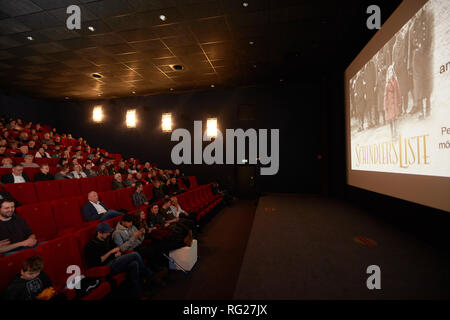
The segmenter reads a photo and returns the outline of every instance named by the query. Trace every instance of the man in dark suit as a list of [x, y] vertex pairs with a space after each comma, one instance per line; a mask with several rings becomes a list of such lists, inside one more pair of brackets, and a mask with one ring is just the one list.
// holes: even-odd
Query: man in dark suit
[[109, 210], [106, 205], [98, 200], [98, 195], [96, 191], [91, 191], [88, 195], [88, 201], [82, 208], [82, 212], [83, 216], [86, 221], [102, 220], [102, 221], [110, 219], [124, 214], [114, 210]]
[[23, 172], [23, 166], [19, 164], [16, 164], [12, 169], [12, 173], [7, 174], [2, 176], [1, 181], [3, 184], [16, 183], [20, 183], [29, 182], [30, 180], [28, 176], [24, 173]]

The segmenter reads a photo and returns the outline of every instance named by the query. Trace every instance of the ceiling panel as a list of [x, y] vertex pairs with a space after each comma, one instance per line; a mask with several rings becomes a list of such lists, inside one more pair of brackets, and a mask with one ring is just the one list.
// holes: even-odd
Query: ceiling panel
[[[365, 11], [360, 1], [354, 0], [341, 4], [331, 1], [329, 5], [307, 0], [248, 0], [246, 8], [241, 0], [1, 0], [0, 5], [0, 85], [4, 88], [49, 98], [62, 98], [66, 96], [81, 99], [130, 95], [133, 90], [138, 94], [151, 94], [184, 90], [210, 89], [210, 85], [214, 83], [216, 87], [246, 85], [268, 81], [279, 80], [280, 75], [292, 74], [293, 79], [300, 76], [299, 68], [310, 70], [309, 62], [311, 58], [329, 60], [328, 52], [338, 50], [336, 33], [340, 30], [354, 30], [355, 16]], [[73, 4], [81, 7], [81, 30], [67, 30], [66, 23], [67, 16], [66, 7]], [[184, 67], [182, 71], [175, 71], [170, 67], [174, 64], [180, 64]], [[91, 75], [96, 72], [105, 76], [100, 80], [94, 80]], [[292, 60], [297, 59], [292, 69]]]

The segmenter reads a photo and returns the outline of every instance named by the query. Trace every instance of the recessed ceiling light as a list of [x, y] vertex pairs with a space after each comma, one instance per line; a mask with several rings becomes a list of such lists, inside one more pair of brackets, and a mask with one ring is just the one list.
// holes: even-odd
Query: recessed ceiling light
[[249, 44], [252, 45], [254, 44], [254, 41], [249, 41]]
[[254, 63], [253, 68], [256, 68], [258, 66], [255, 64]]
[[134, 94], [137, 92], [133, 91], [131, 92]]
[[70, 98], [66, 96], [65, 99], [69, 99]]
[[95, 31], [95, 28], [93, 26], [89, 26], [88, 28], [91, 32]]
[[216, 86], [213, 84], [211, 84], [211, 88], [214, 88]]
[[170, 91], [173, 91], [175, 89], [171, 88], [170, 87]]
[[248, 5], [248, 2], [244, 2], [241, 4], [245, 7], [248, 7], [249, 3]]
[[31, 36], [27, 36], [27, 39], [31, 41], [32, 41], [35, 39]]
[[183, 66], [178, 64], [174, 65], [169, 66], [174, 70], [177, 71], [179, 71], [183, 70]]
[[166, 20], [166, 16], [162, 14], [162, 15], [159, 16], [160, 20], [165, 21]]

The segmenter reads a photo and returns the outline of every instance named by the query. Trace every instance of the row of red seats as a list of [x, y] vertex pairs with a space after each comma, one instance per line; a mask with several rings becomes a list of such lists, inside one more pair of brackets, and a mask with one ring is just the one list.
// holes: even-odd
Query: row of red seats
[[[46, 241], [89, 225], [92, 222], [85, 222], [81, 212], [83, 205], [87, 203], [87, 193], [84, 195], [73, 196], [66, 198], [38, 203], [28, 204], [20, 206], [16, 209], [17, 214], [25, 219], [28, 223], [39, 241]], [[188, 211], [193, 211], [198, 213], [197, 218], [198, 221], [215, 207], [222, 200], [220, 196], [212, 194], [211, 185], [205, 185], [177, 196], [182, 207]], [[132, 202], [132, 195], [135, 188], [126, 188], [118, 190], [113, 190], [98, 192], [99, 198], [109, 209], [133, 212], [137, 209]], [[144, 193], [149, 200], [153, 197], [153, 186], [150, 184], [144, 186]], [[14, 184], [17, 185], [25, 185], [23, 184]]]
[[[55, 200], [77, 196], [85, 196], [91, 191], [104, 192], [112, 189], [113, 176], [100, 176], [88, 178], [56, 180], [20, 183], [8, 184], [0, 186], [0, 190], [5, 190], [9, 192], [11, 196], [22, 204], [30, 204]], [[144, 192], [149, 200], [153, 197], [153, 184], [144, 185]], [[189, 189], [191, 190], [198, 187], [197, 181], [195, 176], [191, 176], [189, 180], [191, 184]], [[180, 186], [187, 190], [188, 190], [180, 179], [178, 182]], [[32, 169], [36, 170], [38, 168], [25, 168], [23, 169]], [[123, 179], [126, 175], [122, 175]]]
[[188, 192], [178, 195], [177, 198], [180, 205], [183, 209], [189, 212], [197, 212], [197, 221], [199, 221], [208, 213], [212, 210], [219, 204], [223, 201], [222, 195], [214, 195], [212, 191], [212, 184], [208, 184], [206, 185], [200, 186]]
[[[39, 245], [34, 249], [30, 249], [19, 252], [0, 259], [0, 268], [2, 276], [0, 278], [0, 292], [3, 292], [10, 283], [15, 275], [20, 272], [24, 260], [31, 256], [38, 255], [42, 257], [44, 261], [44, 270], [49, 276], [55, 289], [59, 292], [64, 293], [69, 300], [76, 298], [76, 291], [66, 288], [67, 280], [72, 273], [68, 273], [68, 266], [78, 266], [82, 274], [88, 277], [100, 278], [101, 282], [99, 286], [94, 289], [80, 300], [99, 300], [103, 298], [111, 291], [111, 287], [105, 278], [110, 272], [109, 267], [102, 267], [88, 268], [84, 256], [84, 247], [95, 235], [96, 225], [93, 224], [74, 233], [70, 233], [58, 238], [51, 240]], [[126, 274], [122, 273], [113, 277], [118, 286], [126, 278]], [[114, 229], [119, 219], [115, 218], [107, 221]]]
[[[55, 166], [59, 163], [60, 159], [58, 158], [35, 158], [34, 157], [33, 162], [39, 165], [46, 163], [50, 166]], [[19, 164], [25, 161], [23, 157], [10, 157], [11, 160], [12, 158], [12, 163], [15, 164]], [[0, 157], [0, 164], [1, 162], [1, 161], [6, 157]]]
[[[79, 198], [66, 199], [52, 202], [25, 206], [18, 208], [17, 213], [27, 220], [39, 241], [51, 239], [51, 235], [59, 234], [59, 237], [41, 244], [36, 248], [35, 252], [31, 249], [8, 256], [0, 259], [0, 271], [2, 275], [0, 282], [0, 292], [4, 290], [11, 281], [14, 275], [19, 272], [24, 259], [35, 254], [42, 256], [45, 262], [44, 270], [50, 277], [57, 290], [64, 292], [72, 300], [75, 296], [74, 290], [64, 290], [68, 276], [67, 267], [71, 265], [80, 266], [82, 274], [93, 277], [102, 277], [102, 284], [84, 298], [86, 300], [95, 300], [100, 299], [110, 292], [110, 284], [104, 280], [110, 271], [108, 267], [104, 267], [88, 269], [84, 260], [84, 247], [95, 235], [95, 229], [98, 221], [85, 223], [81, 222], [80, 207], [86, 200]], [[177, 196], [181, 205], [187, 210], [195, 210], [199, 212], [197, 220], [209, 212], [222, 201], [220, 195], [212, 195], [211, 183]], [[127, 206], [132, 212], [131, 193], [130, 188], [100, 193], [100, 198], [109, 208], [116, 209]], [[118, 285], [126, 279], [126, 274], [122, 273], [112, 277]], [[120, 217], [106, 221], [114, 228]], [[63, 229], [53, 229], [52, 221]], [[78, 219], [76, 213], [78, 209]]]
[[89, 192], [94, 190], [99, 191], [106, 191], [111, 190], [112, 184], [113, 176], [98, 176], [100, 177], [95, 177], [79, 179], [73, 179], [55, 180], [34, 182], [6, 184], [0, 187], [0, 188], [9, 192], [11, 196], [22, 204], [31, 204], [55, 200], [77, 196], [86, 196]]

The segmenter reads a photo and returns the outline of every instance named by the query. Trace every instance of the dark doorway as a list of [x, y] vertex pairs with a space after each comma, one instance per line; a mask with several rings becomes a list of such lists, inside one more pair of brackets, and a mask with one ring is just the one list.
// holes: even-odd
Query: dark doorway
[[236, 189], [238, 197], [248, 199], [253, 199], [257, 196], [256, 179], [256, 165], [236, 165]]

